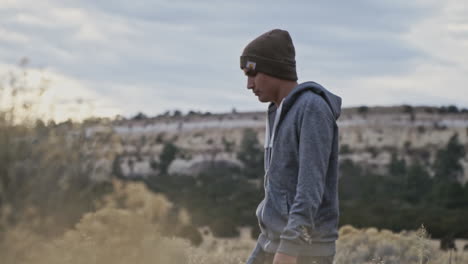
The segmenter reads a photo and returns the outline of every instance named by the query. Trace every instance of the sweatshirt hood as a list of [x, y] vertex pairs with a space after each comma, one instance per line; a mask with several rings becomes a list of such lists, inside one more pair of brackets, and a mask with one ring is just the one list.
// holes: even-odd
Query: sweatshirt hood
[[[341, 103], [342, 101], [340, 97], [332, 93], [325, 88], [319, 84], [315, 82], [305, 82], [298, 85], [284, 98], [281, 115], [283, 116], [291, 107], [297, 99], [302, 93], [306, 91], [310, 91], [315, 93], [322, 97], [327, 103], [331, 110], [334, 116], [335, 120], [337, 120], [341, 113]], [[269, 112], [277, 110], [274, 103], [270, 103], [268, 110]]]

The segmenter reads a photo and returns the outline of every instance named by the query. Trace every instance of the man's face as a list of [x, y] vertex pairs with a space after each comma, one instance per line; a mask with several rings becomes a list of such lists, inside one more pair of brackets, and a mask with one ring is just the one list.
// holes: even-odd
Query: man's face
[[249, 72], [244, 70], [247, 77], [247, 89], [251, 89], [253, 93], [257, 96], [260, 102], [273, 102], [277, 98], [278, 94], [278, 84], [275, 78], [263, 73], [259, 72]]

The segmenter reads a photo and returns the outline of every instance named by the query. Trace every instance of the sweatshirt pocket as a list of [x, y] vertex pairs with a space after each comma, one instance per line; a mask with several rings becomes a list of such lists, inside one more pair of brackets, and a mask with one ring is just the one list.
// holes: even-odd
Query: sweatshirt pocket
[[263, 232], [264, 228], [265, 228], [262, 217], [262, 212], [263, 212], [266, 200], [267, 199], [263, 199], [257, 207], [256, 212], [256, 214], [258, 221], [259, 226], [262, 232]]
[[[268, 193], [268, 198], [264, 205], [264, 210], [266, 210], [269, 216], [275, 218], [275, 220], [280, 221], [287, 221], [288, 215], [289, 213], [287, 204], [286, 191], [281, 189], [273, 188], [269, 188]], [[265, 221], [268, 219], [264, 219]]]

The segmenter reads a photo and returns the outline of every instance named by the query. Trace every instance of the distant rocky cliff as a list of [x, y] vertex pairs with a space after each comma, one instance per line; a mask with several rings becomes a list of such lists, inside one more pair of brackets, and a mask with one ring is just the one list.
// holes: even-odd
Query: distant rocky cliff
[[[181, 150], [169, 168], [169, 172], [189, 175], [202, 168], [205, 162], [222, 162], [235, 166], [243, 166], [236, 156], [245, 128], [254, 130], [261, 145], [264, 141], [265, 112], [252, 112], [217, 114], [203, 114], [190, 112], [190, 114], [173, 116], [168, 114], [156, 117], [114, 121], [110, 127], [96, 124], [87, 128], [88, 137], [103, 131], [111, 130], [121, 138], [119, 167], [124, 177], [145, 177], [149, 174], [157, 172], [152, 164], [157, 164], [165, 143], [170, 142]], [[392, 154], [396, 153], [410, 162], [413, 157], [417, 156], [429, 164], [434, 159], [436, 151], [445, 146], [451, 136], [458, 133], [458, 139], [466, 148], [468, 144], [468, 111], [448, 108], [400, 106], [396, 107], [360, 107], [344, 109], [338, 123], [340, 131], [341, 159], [348, 159], [382, 171], [390, 161]], [[465, 155], [462, 164], [465, 169], [464, 181], [468, 180], [468, 159]]]

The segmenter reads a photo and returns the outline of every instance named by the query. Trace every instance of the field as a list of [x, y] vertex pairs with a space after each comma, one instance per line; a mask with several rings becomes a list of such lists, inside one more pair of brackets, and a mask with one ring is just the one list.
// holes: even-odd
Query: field
[[[171, 205], [163, 196], [152, 193], [141, 183], [125, 183], [114, 181], [114, 191], [97, 202], [97, 211], [84, 214], [76, 225], [60, 235], [52, 238], [33, 230], [40, 220], [34, 218], [34, 208], [29, 209], [30, 215], [24, 219], [23, 223], [7, 229], [2, 238], [0, 253], [4, 264], [29, 263], [103, 263], [172, 263], [177, 264], [188, 263], [192, 264], [205, 263], [244, 263], [255, 243], [249, 236], [247, 230], [242, 230], [240, 238], [230, 239], [218, 239], [213, 237], [208, 230], [204, 230], [204, 239], [202, 244], [197, 247], [191, 246], [187, 240], [160, 235], [168, 228], [177, 228], [189, 224], [190, 218], [187, 214], [178, 214], [177, 226], [168, 222]], [[372, 228], [359, 230], [349, 226], [345, 226], [340, 229], [340, 234], [335, 264], [366, 263], [408, 264], [431, 263], [468, 263], [468, 254], [461, 252], [443, 252], [438, 249], [438, 245], [430, 240], [424, 229], [396, 234], [389, 231]]]
[[[82, 126], [71, 121], [58, 124], [51, 122], [47, 124], [28, 115], [36, 109], [34, 104], [24, 104], [20, 102], [9, 110], [0, 113], [0, 258], [2, 264], [74, 264], [83, 263], [90, 264], [149, 263], [172, 264], [207, 264], [222, 263], [233, 264], [244, 263], [255, 243], [247, 229], [242, 229], [240, 237], [227, 239], [214, 238], [206, 227], [199, 231], [188, 210], [170, 202], [167, 197], [149, 190], [144, 183], [119, 180], [110, 176], [101, 178], [89, 176], [99, 174], [97, 161], [104, 159], [113, 160], [117, 154], [114, 144], [119, 140], [112, 133], [102, 133], [92, 138], [87, 138]], [[342, 226], [337, 244], [336, 264], [368, 264], [372, 263], [399, 264], [468, 264], [468, 253], [460, 250], [450, 252], [440, 251], [437, 241], [431, 240], [423, 226], [418, 230], [396, 233], [375, 228], [357, 229], [350, 226]], [[23, 85], [9, 80], [15, 96]], [[222, 215], [206, 210], [200, 211], [219, 220]], [[233, 201], [221, 200], [223, 207], [228, 208]], [[18, 116], [18, 108], [25, 109]], [[227, 223], [220, 221], [221, 228]]]

